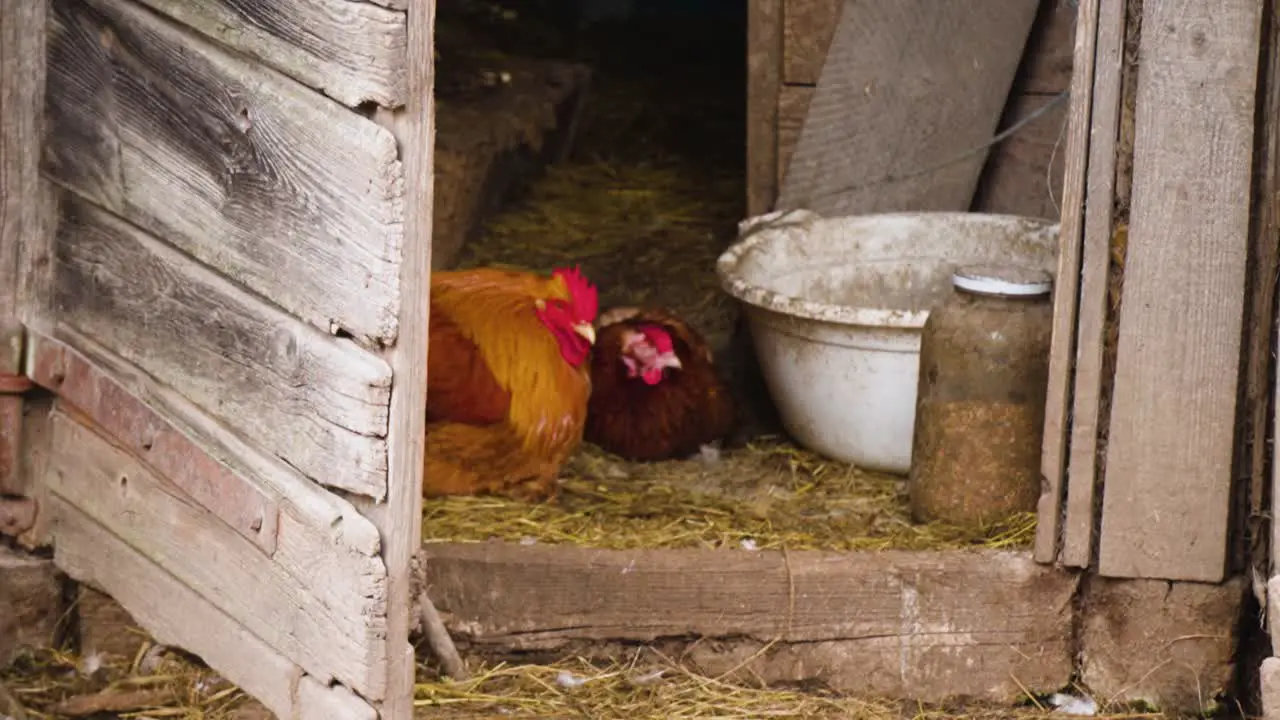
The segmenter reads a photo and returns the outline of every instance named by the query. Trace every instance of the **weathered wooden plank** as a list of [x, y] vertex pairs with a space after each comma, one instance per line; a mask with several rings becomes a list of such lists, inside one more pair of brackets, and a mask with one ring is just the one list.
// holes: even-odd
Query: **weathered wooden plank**
[[22, 448], [23, 408], [24, 404], [21, 385], [25, 384], [22, 371], [24, 329], [16, 316], [0, 314], [0, 495], [25, 495], [28, 489], [23, 482], [25, 478], [20, 471]]
[[1063, 523], [1062, 512], [1064, 503], [1068, 429], [1068, 411], [1071, 401], [1078, 290], [1080, 279], [1085, 186], [1090, 135], [1094, 65], [1096, 49], [1099, 0], [1081, 0], [1075, 36], [1074, 61], [1065, 152], [1066, 164], [1064, 176], [1058, 263], [1053, 292], [1054, 322], [1050, 353], [1041, 464], [1044, 486], [1038, 505], [1038, 519], [1034, 555], [1037, 562], [1048, 563], [1055, 561]]
[[1086, 568], [1092, 560], [1094, 533], [1097, 524], [1095, 494], [1105, 326], [1108, 303], [1108, 284], [1112, 242], [1117, 141], [1119, 126], [1126, 9], [1124, 3], [1101, 3], [1098, 18], [1083, 222], [1082, 263], [1079, 292], [1075, 368], [1072, 404], [1065, 516], [1060, 560], [1068, 566]]
[[66, 347], [36, 335], [29, 353], [28, 373], [36, 383], [52, 391], [107, 430], [113, 440], [143, 460], [197, 503], [269, 555], [275, 552], [280, 511], [278, 497], [214, 460], [183, 434], [160, 418], [138, 399], [81, 355]]
[[22, 276], [22, 247], [42, 231], [39, 198], [39, 164], [43, 122], [43, 104], [45, 73], [45, 34], [46, 3], [40, 2], [16, 2], [6, 4], [0, 15], [0, 115], [4, 120], [0, 125], [0, 322], [20, 315], [18, 291]]
[[[389, 471], [386, 502], [367, 507], [365, 511], [378, 527], [382, 540], [382, 555], [386, 568], [386, 611], [388, 658], [385, 700], [377, 706], [381, 720], [411, 720], [414, 714], [415, 652], [408, 638], [415, 623], [411, 568], [421, 545], [422, 503], [425, 439], [425, 408], [427, 391], [428, 303], [432, 253], [433, 203], [416, 201], [407, 208], [401, 270], [402, 299], [398, 315], [399, 336], [388, 356], [395, 380], [390, 400], [390, 421], [387, 439]], [[406, 71], [410, 90], [408, 105], [395, 125], [408, 131], [399, 143], [405, 168], [408, 198], [433, 198], [435, 185], [434, 168], [436, 106], [433, 99], [435, 0], [412, 0], [408, 9], [409, 49]]]
[[1120, 331], [1108, 441], [1098, 572], [1110, 576], [1216, 581], [1224, 578], [1249, 227], [1254, 117], [1261, 7], [1257, 0], [1235, 0], [1207, 5], [1189, 0], [1145, 0], [1143, 11], [1131, 206]]
[[1097, 696], [1115, 702], [1144, 702], [1177, 717], [1211, 712], [1216, 697], [1231, 686], [1235, 670], [1237, 630], [1246, 584], [1240, 576], [1220, 585], [1142, 580], [1091, 578], [1085, 588], [1085, 611], [1080, 641], [1081, 679]]
[[[319, 558], [319, 566], [310, 571], [318, 583], [358, 577], [380, 570], [379, 552], [382, 544], [376, 527], [344, 499], [326, 491], [274, 456], [269, 456], [231, 432], [171, 388], [163, 386], [131, 364], [71, 328], [58, 328], [59, 341], [36, 332], [30, 339], [28, 367], [40, 367], [36, 357], [45, 345], [54, 345], [68, 363], [88, 362], [146, 406], [153, 416], [147, 420], [148, 427], [170, 427], [238, 475], [258, 482], [280, 503], [279, 525], [290, 532], [278, 531], [277, 544], [300, 543], [304, 551]], [[89, 417], [113, 436], [126, 436], [128, 431], [114, 412]], [[285, 541], [296, 531], [298, 539]]]
[[273, 2], [247, 2], [232, 0], [138, 0], [144, 4], [319, 91], [351, 107], [370, 100], [388, 108], [404, 105], [406, 80], [403, 66], [406, 49], [405, 15], [374, 4], [349, 0], [277, 0]]
[[318, 682], [314, 677], [304, 675], [298, 686], [295, 704], [299, 718], [323, 718], [337, 720], [379, 720], [379, 713], [361, 698], [342, 686], [329, 687]]
[[906, 210], [968, 210], [987, 154], [982, 148], [994, 134], [1016, 73], [1037, 6], [1025, 0], [967, 0], [940, 4], [931, 0], [846, 0], [822, 74], [777, 204], [778, 209], [807, 208], [825, 216]]
[[[1066, 161], [1065, 138], [1069, 112], [1067, 103], [1059, 101], [1057, 105], [1035, 118], [991, 149], [989, 157], [974, 198], [973, 209], [979, 212], [1019, 215], [1057, 220], [1060, 216], [1059, 204], [1063, 198], [1063, 181]], [[1057, 99], [1055, 95], [1021, 94], [1010, 98], [1001, 126], [1009, 127]]]
[[772, 209], [777, 195], [778, 153], [777, 103], [781, 79], [783, 36], [782, 0], [755, 0], [747, 4], [747, 116], [746, 209], [748, 217], [763, 214]]
[[194, 403], [321, 484], [381, 498], [386, 495], [386, 435], [391, 372], [385, 362], [345, 339], [331, 337], [304, 325], [179, 252], [83, 200], [64, 197], [56, 238], [56, 293], [60, 322], [75, 328], [191, 399]]
[[222, 675], [264, 703], [281, 718], [293, 718], [294, 690], [303, 675], [302, 671], [241, 625], [147, 558], [118, 539], [80, 511], [55, 497], [51, 503], [57, 540], [55, 556], [58, 566], [79, 582], [88, 583], [110, 594], [159, 642], [193, 651]]
[[783, 0], [783, 14], [782, 83], [816, 86], [837, 25], [844, 0]]
[[61, 582], [58, 573], [51, 560], [18, 553], [0, 546], [0, 613], [0, 670], [6, 668], [21, 648], [48, 648], [54, 646], [59, 623], [65, 611], [62, 600]]
[[[308, 556], [282, 536], [278, 552], [270, 558], [133, 457], [67, 414], [54, 412], [54, 450], [46, 478], [50, 491], [167, 571], [179, 581], [314, 676], [327, 679], [332, 676], [374, 699], [381, 698], [386, 686], [387, 637], [382, 618], [385, 601], [380, 577], [350, 577], [338, 585], [326, 584], [311, 571], [325, 559]], [[136, 609], [121, 600], [139, 622], [143, 621]], [[289, 532], [285, 521], [281, 536]]]
[[1248, 404], [1249, 436], [1245, 456], [1250, 478], [1248, 489], [1247, 532], [1248, 551], [1242, 553], [1262, 578], [1274, 575], [1276, 558], [1280, 551], [1280, 523], [1273, 522], [1272, 501], [1280, 484], [1280, 465], [1271, 462], [1276, 428], [1273, 417], [1280, 409], [1274, 394], [1279, 385], [1272, 382], [1278, 368], [1274, 359], [1277, 341], [1274, 311], [1277, 289], [1274, 279], [1280, 276], [1280, 19], [1275, 12], [1264, 13], [1263, 70], [1260, 74], [1262, 106], [1258, 147], [1260, 177], [1256, 187], [1252, 251], [1250, 270], [1253, 275], [1251, 300], [1253, 320], [1245, 327], [1250, 334], [1245, 397]]
[[777, 126], [777, 183], [779, 188], [783, 183], [806, 119], [815, 88], [809, 86], [791, 85], [781, 85], [778, 95]]
[[530, 546], [493, 542], [477, 544], [431, 543], [423, 546], [429, 597], [448, 614], [450, 629], [478, 643], [513, 649], [555, 647], [574, 640], [624, 640], [645, 642], [664, 637], [743, 637], [794, 645], [789, 651], [796, 662], [835, 663], [827, 668], [849, 692], [910, 693], [925, 686], [932, 695], [949, 680], [954, 694], [1016, 694], [1014, 676], [1038, 688], [1064, 682], [1071, 672], [1071, 599], [1077, 582], [1074, 575], [1037, 565], [1023, 552], [845, 553], [676, 550], [611, 551], [563, 546]]
[[395, 337], [404, 184], [394, 139], [385, 129], [273, 71], [233, 55], [125, 0], [51, 0], [47, 110], [49, 140], [45, 169], [60, 182], [226, 274], [325, 332], [345, 331], [373, 345]]

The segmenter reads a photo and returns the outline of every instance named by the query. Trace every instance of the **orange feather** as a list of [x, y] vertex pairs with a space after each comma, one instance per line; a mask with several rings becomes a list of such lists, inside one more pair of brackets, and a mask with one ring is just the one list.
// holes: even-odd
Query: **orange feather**
[[553, 496], [560, 467], [581, 441], [590, 386], [587, 367], [572, 367], [561, 355], [557, 340], [535, 315], [538, 301], [570, 300], [569, 289], [561, 278], [486, 268], [436, 272], [432, 275], [428, 361], [427, 429], [424, 492], [427, 496], [492, 492], [532, 498]]

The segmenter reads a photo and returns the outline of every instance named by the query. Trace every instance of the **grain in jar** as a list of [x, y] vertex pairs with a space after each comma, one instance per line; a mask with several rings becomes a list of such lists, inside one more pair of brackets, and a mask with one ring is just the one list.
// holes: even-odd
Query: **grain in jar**
[[965, 526], [990, 524], [1036, 508], [1041, 488], [1040, 455], [1052, 325], [1051, 276], [1042, 270], [1002, 265], [982, 265], [957, 268], [952, 277], [954, 290], [930, 313], [922, 333], [912, 460], [908, 486], [912, 518], [917, 522], [939, 521]]

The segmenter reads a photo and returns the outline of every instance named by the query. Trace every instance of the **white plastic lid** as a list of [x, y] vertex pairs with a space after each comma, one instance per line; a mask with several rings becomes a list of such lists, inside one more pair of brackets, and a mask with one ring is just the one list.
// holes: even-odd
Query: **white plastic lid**
[[1052, 286], [1052, 276], [1046, 271], [1029, 267], [1013, 265], [988, 264], [986, 265], [968, 265], [957, 268], [953, 274], [953, 284], [957, 289], [977, 294], [993, 296], [1018, 296], [1025, 297], [1043, 295], [1049, 292]]

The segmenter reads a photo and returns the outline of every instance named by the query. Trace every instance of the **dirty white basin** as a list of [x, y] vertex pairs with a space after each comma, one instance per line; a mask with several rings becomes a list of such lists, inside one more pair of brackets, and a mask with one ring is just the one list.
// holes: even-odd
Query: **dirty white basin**
[[902, 213], [830, 218], [798, 210], [771, 213], [741, 222], [739, 240], [718, 259], [717, 270], [725, 290], [744, 304], [753, 340], [767, 386], [788, 432], [801, 444], [824, 455], [869, 469], [906, 474], [910, 469], [921, 331], [930, 308], [952, 291], [951, 271], [959, 263], [1011, 260], [1056, 273], [1058, 224], [1032, 218], [972, 213]]

